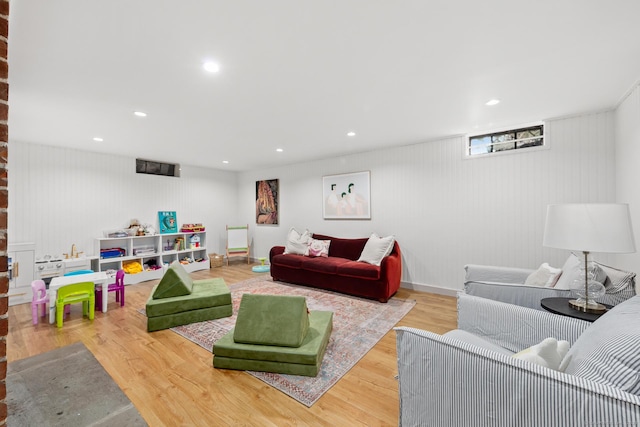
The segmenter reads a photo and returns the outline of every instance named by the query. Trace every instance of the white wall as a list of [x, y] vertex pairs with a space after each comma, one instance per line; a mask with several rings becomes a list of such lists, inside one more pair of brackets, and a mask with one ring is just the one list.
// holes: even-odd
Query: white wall
[[[267, 256], [271, 245], [283, 244], [289, 227], [308, 228], [313, 232], [341, 237], [364, 237], [375, 231], [381, 235], [395, 234], [403, 254], [403, 280], [421, 289], [440, 287], [448, 290], [461, 289], [464, 276], [463, 266], [468, 263], [502, 265], [534, 268], [544, 261], [560, 268], [569, 252], [542, 248], [542, 236], [547, 205], [551, 203], [613, 201], [615, 197], [614, 174], [614, 132], [612, 111], [547, 121], [545, 132], [550, 149], [500, 155], [477, 159], [463, 159], [464, 137], [450, 138], [416, 145], [369, 152], [267, 170], [242, 173], [239, 179], [239, 210], [241, 221], [251, 223], [253, 240], [253, 256]], [[322, 220], [322, 175], [371, 170], [371, 220]], [[255, 225], [255, 180], [280, 179], [280, 226]]]
[[[623, 269], [640, 273], [640, 192], [638, 188], [638, 169], [640, 165], [640, 85], [635, 85], [621, 102], [616, 111], [615, 118], [616, 180], [617, 202], [629, 203], [635, 237], [637, 252], [633, 254], [617, 255], [616, 260], [616, 266]], [[637, 290], [640, 286], [640, 281], [637, 280]]]
[[[382, 235], [395, 234], [403, 253], [403, 281], [419, 289], [444, 289], [445, 293], [462, 287], [464, 264], [472, 263], [527, 267], [536, 267], [544, 261], [560, 268], [568, 252], [544, 248], [541, 243], [546, 207], [548, 203], [615, 201], [614, 117], [612, 111], [546, 121], [546, 133], [550, 149], [468, 160], [463, 157], [464, 137], [455, 137], [409, 146], [355, 154], [272, 169], [235, 174], [211, 169], [183, 166], [180, 179], [134, 174], [134, 158], [12, 142], [9, 152], [9, 242], [36, 242], [36, 256], [68, 252], [74, 242], [84, 252], [93, 253], [93, 238], [101, 236], [104, 230], [127, 226], [132, 218], [157, 225], [157, 210], [176, 210], [179, 223], [202, 222], [208, 228], [208, 251], [222, 252], [225, 246], [225, 224], [249, 224], [254, 258], [267, 255], [273, 245], [282, 244], [290, 227], [307, 228], [315, 232], [344, 237], [362, 237], [374, 232]], [[322, 220], [322, 175], [371, 170], [372, 220]], [[255, 225], [255, 180], [280, 179], [280, 226]]]
[[207, 228], [207, 243], [209, 252], [224, 251], [226, 235], [225, 224], [237, 217], [237, 174], [211, 169], [183, 166], [180, 178], [135, 174], [135, 158], [31, 144], [9, 143], [9, 187], [8, 242], [35, 242], [37, 256], [68, 253], [75, 242], [79, 251], [92, 255], [95, 237], [101, 237], [104, 230], [127, 227], [133, 218], [158, 227], [157, 212], [161, 210], [177, 211], [178, 223], [203, 223]]

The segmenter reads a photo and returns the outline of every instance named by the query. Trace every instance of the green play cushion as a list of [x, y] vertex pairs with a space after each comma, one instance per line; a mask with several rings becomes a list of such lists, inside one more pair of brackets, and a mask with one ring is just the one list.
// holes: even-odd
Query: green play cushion
[[233, 306], [229, 303], [228, 305], [224, 305], [187, 311], [179, 313], [153, 317], [149, 317], [147, 320], [147, 331], [150, 332], [187, 324], [231, 316], [233, 311]]
[[309, 327], [309, 316], [305, 297], [299, 296], [265, 295], [261, 294], [244, 294], [241, 300], [234, 330], [233, 340], [237, 343], [295, 347], [299, 347], [302, 343]]
[[[233, 339], [234, 331], [231, 331], [214, 343], [213, 350], [214, 355], [213, 366], [217, 368], [251, 370], [315, 376], [320, 366], [331, 335], [333, 313], [328, 311], [312, 311], [309, 316], [309, 328], [307, 334], [300, 347], [286, 347], [251, 344], [235, 343]], [[299, 365], [306, 365], [310, 367], [301, 369]], [[287, 365], [291, 365], [288, 372]]]
[[178, 261], [174, 261], [165, 273], [160, 281], [151, 294], [154, 299], [158, 299], [174, 297], [187, 295], [191, 293], [193, 284], [193, 281], [182, 265]]
[[179, 296], [157, 299], [151, 297], [155, 294], [152, 290], [151, 295], [146, 304], [146, 313], [148, 317], [152, 317], [168, 315], [199, 309], [227, 305], [231, 305], [231, 294], [223, 279], [218, 278], [193, 281], [192, 292], [185, 296]]

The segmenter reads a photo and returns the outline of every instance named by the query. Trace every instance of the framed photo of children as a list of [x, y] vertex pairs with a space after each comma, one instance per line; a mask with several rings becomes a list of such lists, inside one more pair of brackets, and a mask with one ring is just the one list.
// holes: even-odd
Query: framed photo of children
[[323, 179], [323, 219], [371, 219], [370, 208], [370, 171], [365, 171], [361, 172], [324, 176]]
[[158, 211], [159, 226], [159, 230], [160, 234], [178, 233], [178, 229], [177, 220], [175, 211]]
[[278, 197], [279, 193], [279, 179], [266, 180], [256, 181], [256, 224], [264, 224], [277, 225], [279, 222]]

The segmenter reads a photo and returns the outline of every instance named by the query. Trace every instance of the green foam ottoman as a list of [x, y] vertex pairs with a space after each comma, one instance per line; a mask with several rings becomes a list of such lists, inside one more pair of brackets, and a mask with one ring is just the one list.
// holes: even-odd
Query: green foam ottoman
[[258, 371], [307, 376], [317, 376], [328, 344], [332, 329], [332, 321], [333, 313], [328, 311], [312, 311], [309, 316], [309, 329], [300, 347], [291, 347], [236, 343], [233, 339], [234, 329], [214, 343], [213, 350], [214, 355], [213, 364], [214, 368]]
[[231, 294], [223, 279], [219, 278], [196, 280], [192, 280], [182, 265], [174, 261], [161, 280], [153, 289], [146, 304], [147, 328], [149, 332], [191, 323], [231, 316], [233, 311], [232, 306]]
[[224, 336], [214, 343], [213, 350], [214, 355], [213, 364], [214, 368], [259, 371], [308, 376], [317, 376], [327, 347], [332, 330], [333, 313], [328, 311], [313, 311], [308, 313], [304, 297], [244, 294], [242, 299], [235, 327]]

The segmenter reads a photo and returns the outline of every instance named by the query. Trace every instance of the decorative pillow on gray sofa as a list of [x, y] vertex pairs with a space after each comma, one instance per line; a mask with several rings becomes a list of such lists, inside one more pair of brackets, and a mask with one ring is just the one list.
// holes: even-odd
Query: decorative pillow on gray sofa
[[582, 334], [570, 349], [563, 361], [560, 369], [567, 373], [608, 385], [636, 395], [640, 395], [640, 353], [639, 349], [640, 337], [640, 296], [636, 296], [623, 302], [616, 306], [597, 320], [586, 330]]

